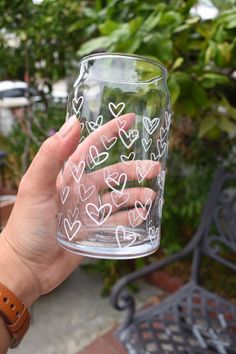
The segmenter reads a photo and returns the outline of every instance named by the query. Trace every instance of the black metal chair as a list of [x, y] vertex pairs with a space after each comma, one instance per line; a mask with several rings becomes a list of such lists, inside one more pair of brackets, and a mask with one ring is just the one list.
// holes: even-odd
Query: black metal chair
[[[129, 354], [209, 354], [217, 353], [224, 354], [236, 354], [236, 306], [214, 293], [208, 291], [199, 285], [199, 274], [202, 255], [206, 255], [236, 271], [236, 174], [226, 173], [223, 169], [219, 169], [216, 174], [203, 212], [198, 230], [187, 246], [177, 253], [125, 276], [116, 283], [111, 294], [111, 303], [119, 311], [127, 310], [127, 315], [124, 322], [118, 330], [116, 334], [127, 350]], [[132, 295], [124, 292], [124, 288], [130, 283], [146, 275], [190, 254], [193, 253], [191, 277], [190, 281], [179, 290], [165, 299], [159, 304], [135, 313], [135, 301]], [[229, 251], [233, 253], [235, 257], [228, 257]]]

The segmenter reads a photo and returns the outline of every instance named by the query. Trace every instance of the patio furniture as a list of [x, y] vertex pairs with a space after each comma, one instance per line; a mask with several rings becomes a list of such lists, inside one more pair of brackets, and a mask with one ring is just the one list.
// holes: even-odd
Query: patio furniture
[[[127, 314], [124, 322], [116, 333], [119, 339], [130, 354], [211, 354], [215, 353], [224, 354], [236, 354], [236, 305], [214, 293], [201, 287], [199, 276], [201, 261], [203, 256], [207, 256], [235, 271], [236, 269], [236, 174], [228, 173], [221, 168], [216, 173], [200, 222], [198, 229], [188, 245], [179, 252], [127, 275], [121, 278], [114, 286], [111, 297], [111, 303], [119, 311], [127, 310]], [[157, 305], [153, 306], [135, 313], [135, 301], [132, 295], [124, 292], [124, 288], [130, 283], [144, 276], [186, 256], [192, 254], [192, 263], [191, 278], [189, 282]]]

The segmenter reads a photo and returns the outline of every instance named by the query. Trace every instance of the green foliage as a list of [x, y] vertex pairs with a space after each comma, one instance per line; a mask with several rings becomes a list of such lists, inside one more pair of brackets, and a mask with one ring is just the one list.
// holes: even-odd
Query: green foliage
[[[236, 127], [235, 91], [236, 87], [235, 79], [232, 75], [236, 67], [236, 0], [211, 0], [219, 10], [218, 16], [212, 20], [204, 21], [190, 13], [192, 6], [196, 5], [197, 0], [151, 0], [147, 1], [137, 0], [85, 0], [81, 1], [71, 0], [45, 0], [39, 5], [34, 5], [32, 1], [0, 0], [0, 7], [0, 27], [4, 30], [0, 31], [0, 75], [1, 79], [22, 77], [24, 72], [29, 72], [32, 82], [41, 77], [51, 81], [71, 74], [77, 70], [77, 60], [94, 51], [124, 52], [142, 55], [162, 61], [169, 71], [168, 84], [171, 95], [173, 108], [173, 119], [171, 136], [169, 169], [165, 194], [162, 246], [168, 254], [181, 248], [192, 235], [198, 223], [201, 208], [205, 199], [213, 173], [217, 165], [227, 159], [235, 143]], [[120, 273], [119, 267], [112, 261], [98, 262], [97, 267], [104, 276], [114, 280]], [[20, 44], [13, 48], [6, 39], [6, 34], [13, 34]], [[148, 105], [151, 113], [154, 103], [153, 98], [150, 94]], [[41, 142], [43, 135], [33, 126], [33, 130]], [[111, 283], [105, 279], [107, 291]], [[10, 139], [15, 142], [23, 138], [19, 137]], [[38, 116], [38, 120], [48, 124]]]

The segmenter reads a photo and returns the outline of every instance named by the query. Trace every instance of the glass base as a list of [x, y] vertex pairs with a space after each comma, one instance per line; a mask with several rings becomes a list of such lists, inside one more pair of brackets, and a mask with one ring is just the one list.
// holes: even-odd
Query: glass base
[[130, 231], [126, 229], [126, 236], [124, 240], [123, 235], [117, 235], [116, 229], [111, 229], [109, 230], [89, 230], [89, 236], [84, 239], [76, 239], [69, 241], [62, 233], [58, 232], [57, 239], [60, 245], [65, 249], [74, 253], [94, 258], [107, 259], [130, 259], [142, 257], [149, 255], [155, 252], [159, 245], [147, 239], [147, 234], [144, 230]]

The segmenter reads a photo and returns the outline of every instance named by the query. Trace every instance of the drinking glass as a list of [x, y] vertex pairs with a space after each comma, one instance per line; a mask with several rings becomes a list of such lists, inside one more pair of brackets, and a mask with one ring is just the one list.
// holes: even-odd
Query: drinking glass
[[139, 56], [107, 53], [87, 56], [79, 62], [79, 73], [68, 100], [67, 117], [76, 115], [81, 124], [81, 134], [76, 150], [65, 163], [60, 175], [60, 190], [57, 235], [58, 242], [66, 249], [79, 254], [99, 258], [122, 259], [141, 257], [152, 253], [158, 248], [160, 240], [160, 227], [162, 212], [166, 165], [166, 159], [168, 151], [168, 136], [171, 118], [169, 94], [166, 81], [167, 71], [161, 63]]

